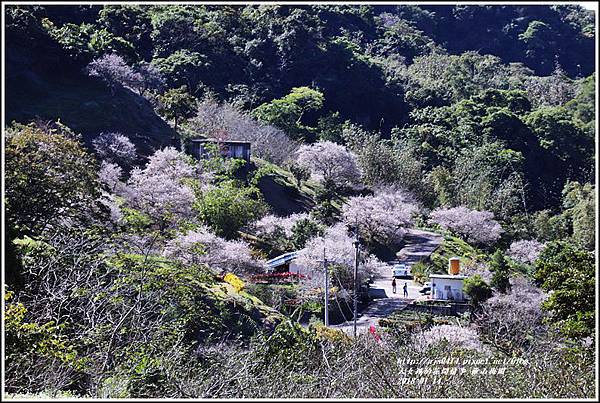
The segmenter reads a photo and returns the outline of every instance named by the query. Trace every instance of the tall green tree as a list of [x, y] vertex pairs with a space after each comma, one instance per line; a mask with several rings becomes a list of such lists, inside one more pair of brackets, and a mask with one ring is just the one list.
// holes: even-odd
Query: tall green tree
[[580, 338], [593, 335], [595, 330], [595, 265], [593, 253], [587, 251], [565, 241], [556, 241], [548, 244], [537, 259], [535, 266], [536, 270], [534, 275], [537, 282], [545, 291], [551, 292], [542, 306], [549, 314], [549, 322], [558, 327], [565, 336], [572, 338]]
[[587, 250], [593, 250], [595, 246], [595, 208], [596, 204], [595, 191], [595, 186], [589, 183], [583, 184], [576, 182], [568, 182], [563, 191], [563, 206], [565, 210], [563, 214], [571, 221], [573, 233], [572, 235], [575, 242], [581, 247]]
[[289, 94], [283, 97], [261, 105], [253, 111], [253, 115], [258, 119], [266, 123], [279, 127], [289, 135], [296, 139], [313, 140], [314, 129], [303, 124], [303, 118], [307, 112], [320, 110], [323, 105], [324, 97], [320, 91], [305, 87], [295, 87]]
[[6, 164], [5, 191], [7, 224], [20, 234], [36, 236], [60, 219], [79, 219], [85, 216], [86, 212], [90, 212], [100, 194], [100, 186], [97, 179], [96, 164], [92, 156], [85, 151], [78, 136], [65, 126], [59, 123], [37, 124], [33, 123], [27, 125], [17, 124], [7, 129], [5, 152]]
[[492, 260], [490, 266], [490, 270], [493, 274], [491, 280], [490, 285], [501, 293], [505, 293], [511, 288], [509, 278], [510, 272], [510, 268], [504, 256], [500, 250], [498, 250], [492, 255]]
[[191, 118], [194, 114], [197, 102], [195, 98], [188, 93], [186, 85], [181, 87], [168, 90], [158, 98], [159, 101], [158, 112], [166, 118], [174, 120], [174, 129], [177, 130], [178, 124], [183, 119]]

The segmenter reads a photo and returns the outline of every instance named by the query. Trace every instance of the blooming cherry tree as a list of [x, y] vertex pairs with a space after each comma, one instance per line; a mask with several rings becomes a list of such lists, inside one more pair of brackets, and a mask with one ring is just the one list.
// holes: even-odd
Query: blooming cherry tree
[[129, 138], [120, 133], [102, 133], [92, 141], [93, 146], [96, 153], [101, 160], [105, 161], [125, 167], [129, 166], [137, 157], [136, 148]]
[[102, 161], [98, 176], [100, 182], [106, 185], [109, 191], [114, 192], [121, 184], [120, 179], [122, 175], [122, 169], [116, 164], [105, 161]]
[[159, 69], [155, 65], [145, 62], [141, 62], [136, 73], [130, 83], [126, 83], [129, 87], [135, 88], [139, 95], [143, 96], [149, 89], [156, 89], [158, 90], [164, 87], [165, 83], [165, 79]]
[[185, 180], [196, 180], [196, 168], [191, 162], [190, 157], [170, 147], [159, 151], [152, 155], [144, 169], [134, 168], [132, 172], [124, 193], [128, 205], [147, 214], [163, 228], [175, 225], [182, 219], [190, 218], [192, 214], [192, 205], [195, 199], [194, 193]]
[[[323, 258], [324, 253], [328, 262], [333, 269], [332, 284], [352, 289], [355, 249], [353, 244], [354, 240], [349, 234], [344, 224], [339, 223], [334, 226], [329, 228], [323, 236], [314, 237], [306, 243], [306, 246], [298, 252], [297, 262], [308, 270], [310, 279], [307, 283], [307, 287], [321, 287], [323, 283]], [[367, 254], [364, 249], [360, 253], [359, 269], [358, 273], [360, 282], [374, 274], [374, 270], [380, 267], [381, 263], [374, 256]]]
[[140, 74], [135, 71], [132, 67], [128, 66], [124, 59], [120, 56], [116, 54], [106, 54], [101, 57], [93, 60], [87, 67], [87, 73], [91, 76], [98, 77], [106, 83], [114, 95], [114, 90], [120, 86], [128, 86], [141, 80]]
[[504, 294], [500, 293], [495, 295], [483, 303], [473, 319], [481, 336], [491, 344], [508, 354], [521, 353], [530, 347], [532, 337], [546, 332], [546, 326], [543, 322], [544, 312], [541, 307], [543, 301], [547, 298], [547, 294], [523, 277], [510, 278], [511, 286], [510, 291]]
[[507, 254], [509, 257], [521, 263], [528, 264], [533, 264], [546, 245], [536, 240], [521, 240], [512, 242], [508, 251]]
[[273, 215], [267, 215], [257, 221], [252, 225], [257, 236], [269, 239], [278, 236], [283, 236], [290, 239], [293, 235], [292, 230], [295, 224], [300, 220], [309, 218], [309, 215], [305, 213], [298, 213], [285, 217], [280, 217]]
[[406, 228], [411, 226], [413, 222], [412, 217], [413, 213], [417, 211], [416, 205], [410, 202], [406, 194], [399, 190], [388, 192], [382, 191], [375, 195], [371, 196], [359, 196], [350, 198], [347, 203], [343, 208], [343, 219], [346, 224], [351, 225], [358, 224], [361, 236], [367, 239], [369, 243], [376, 241], [386, 245], [390, 245], [399, 242], [403, 238], [406, 233]]
[[355, 183], [359, 181], [361, 177], [361, 172], [358, 164], [356, 155], [341, 145], [328, 141], [324, 141], [309, 145], [302, 145], [297, 152], [297, 162], [300, 166], [308, 169], [314, 177], [325, 182], [331, 182], [337, 185], [343, 185]]
[[492, 212], [472, 210], [466, 207], [460, 206], [452, 208], [440, 208], [433, 211], [430, 215], [429, 222], [438, 224], [443, 228], [453, 231], [470, 242], [488, 245], [492, 244], [498, 240], [504, 231], [498, 222], [494, 220], [494, 216]]
[[253, 154], [259, 157], [280, 165], [292, 157], [299, 145], [294, 141], [283, 131], [273, 126], [265, 124], [256, 120], [242, 110], [229, 103], [219, 104], [215, 99], [207, 98], [198, 104], [196, 115], [188, 122], [195, 132], [211, 138], [220, 139], [247, 141], [252, 143]]
[[480, 341], [476, 330], [471, 327], [465, 327], [454, 325], [439, 325], [421, 333], [418, 333], [413, 336], [413, 348], [418, 351], [424, 351], [440, 343], [448, 343], [452, 348], [470, 350], [480, 351], [483, 347]]
[[168, 242], [163, 252], [164, 256], [178, 260], [186, 264], [206, 264], [214, 268], [237, 273], [256, 272], [261, 271], [264, 267], [264, 262], [253, 258], [248, 244], [242, 241], [228, 241], [214, 234], [206, 227], [200, 227], [200, 228], [182, 235]]

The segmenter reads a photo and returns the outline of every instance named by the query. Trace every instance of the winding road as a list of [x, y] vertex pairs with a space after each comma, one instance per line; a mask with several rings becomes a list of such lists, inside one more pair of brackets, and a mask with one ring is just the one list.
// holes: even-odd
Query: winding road
[[[361, 312], [357, 320], [357, 332], [364, 332], [372, 325], [376, 325], [379, 319], [386, 317], [405, 306], [421, 295], [418, 291], [421, 287], [411, 280], [397, 279], [397, 293], [393, 293], [391, 282], [392, 278], [392, 265], [379, 272], [377, 277], [370, 287], [369, 293], [374, 302]], [[399, 261], [410, 266], [430, 256], [443, 240], [443, 236], [432, 232], [414, 229], [410, 229], [404, 239], [405, 245], [397, 254]], [[348, 321], [331, 327], [339, 329], [349, 333], [353, 331], [353, 321]], [[406, 282], [408, 290], [408, 298], [403, 298], [403, 287]]]

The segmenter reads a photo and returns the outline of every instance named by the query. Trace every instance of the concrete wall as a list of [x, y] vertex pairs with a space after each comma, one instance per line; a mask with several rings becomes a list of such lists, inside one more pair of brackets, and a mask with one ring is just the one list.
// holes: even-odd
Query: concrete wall
[[466, 298], [463, 292], [463, 280], [454, 279], [434, 278], [429, 279], [432, 283], [432, 298], [438, 300], [451, 300], [462, 301], [466, 299]]

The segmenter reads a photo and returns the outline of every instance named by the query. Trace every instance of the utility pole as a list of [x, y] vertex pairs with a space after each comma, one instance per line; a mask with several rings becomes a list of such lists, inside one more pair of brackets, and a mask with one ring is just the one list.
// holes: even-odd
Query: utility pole
[[358, 223], [357, 219], [356, 226], [356, 232], [354, 244], [355, 248], [355, 254], [354, 277], [354, 297], [353, 306], [354, 322], [353, 326], [354, 338], [356, 338], [357, 334], [357, 314], [358, 292], [358, 276], [359, 254], [359, 237], [358, 230], [359, 232]]
[[329, 325], [329, 311], [328, 307], [329, 299], [329, 293], [328, 270], [328, 266], [325, 254], [325, 247], [323, 250], [323, 259], [324, 281], [324, 287], [325, 291], [324, 302], [324, 323], [327, 328]]

